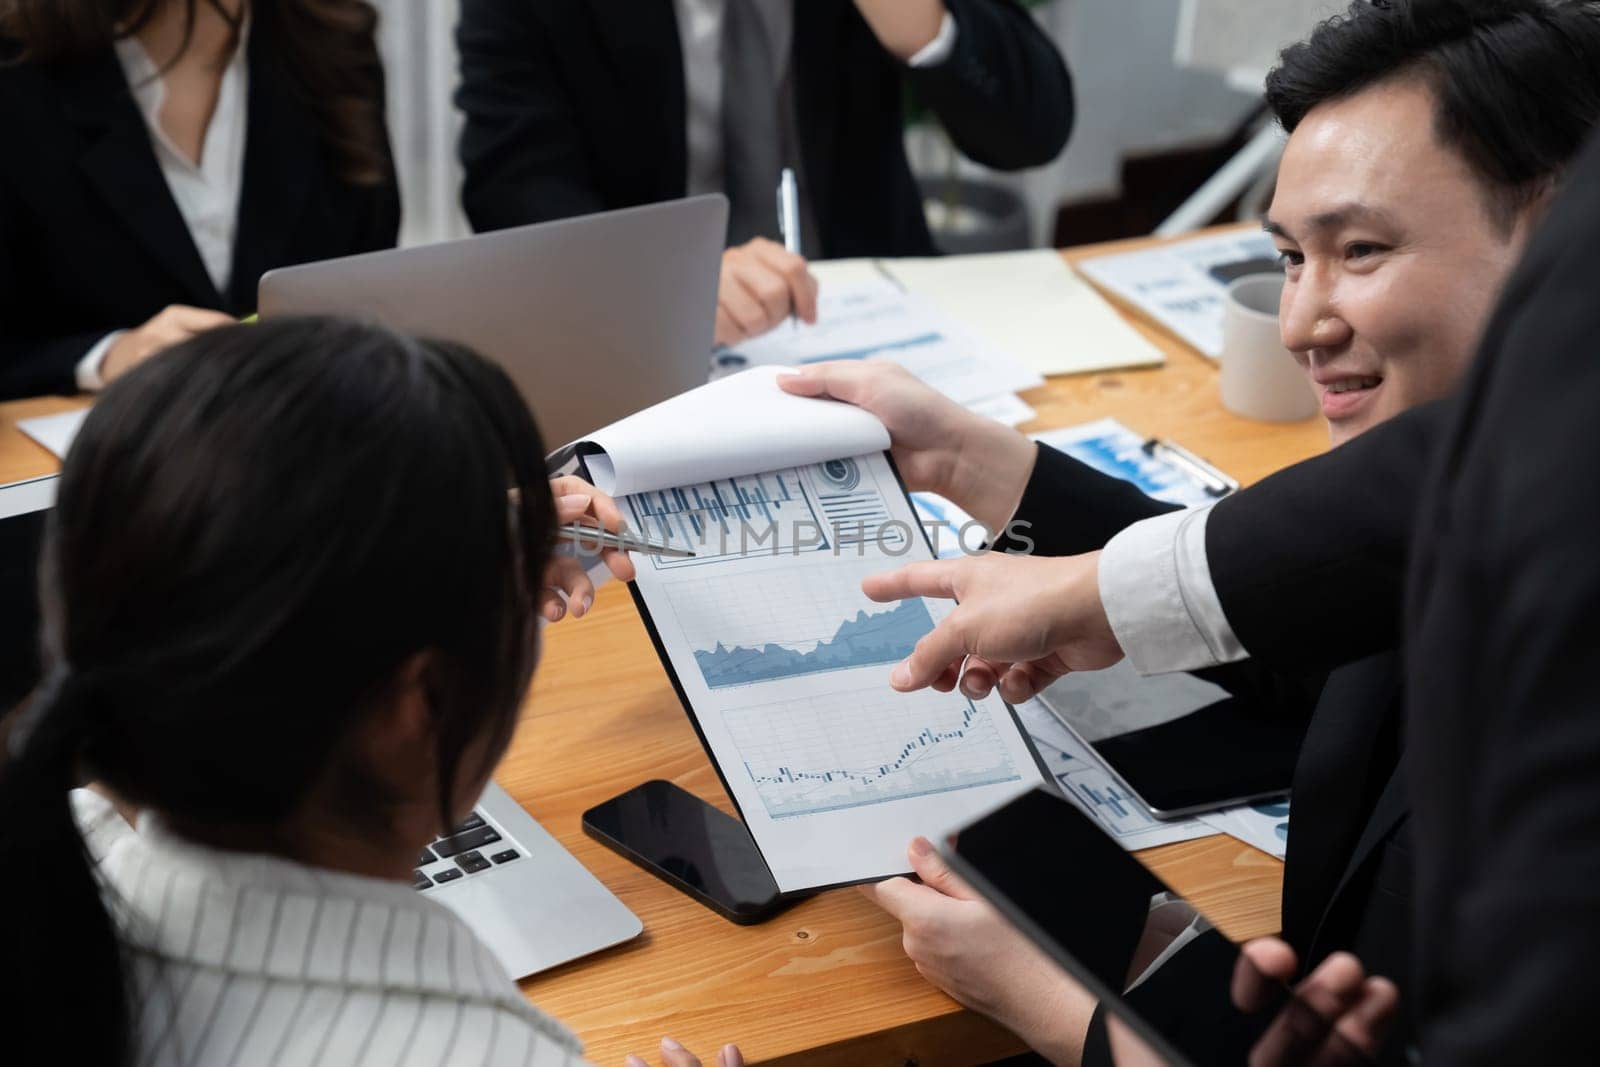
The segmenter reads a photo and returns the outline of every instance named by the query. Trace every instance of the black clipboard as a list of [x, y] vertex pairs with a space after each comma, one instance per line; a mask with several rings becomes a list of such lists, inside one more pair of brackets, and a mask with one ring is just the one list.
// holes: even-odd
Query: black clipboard
[[[749, 824], [738, 798], [706, 735], [659, 632], [649, 605], [636, 583], [630, 582], [628, 588], [660, 662], [671, 681], [675, 694], [737, 815], [748, 831]], [[1040, 779], [1036, 787], [1060, 796], [1060, 787], [1037, 750], [1015, 708], [1003, 698], [999, 698], [1019, 735], [1026, 751], [1032, 758]], [[592, 482], [586, 459], [588, 454], [581, 446], [565, 448], [551, 457], [550, 466], [553, 471], [564, 474], [574, 473]], [[779, 896], [785, 899], [800, 898], [830, 889], [873, 883], [892, 877], [911, 875], [909, 868], [877, 876], [782, 892]], [[914, 503], [891, 453], [884, 451], [883, 455], [911, 514], [917, 515]], [[924, 522], [918, 521], [916, 525], [930, 560], [937, 559]], [[760, 841], [751, 833], [751, 839], [771, 874], [771, 866]]]

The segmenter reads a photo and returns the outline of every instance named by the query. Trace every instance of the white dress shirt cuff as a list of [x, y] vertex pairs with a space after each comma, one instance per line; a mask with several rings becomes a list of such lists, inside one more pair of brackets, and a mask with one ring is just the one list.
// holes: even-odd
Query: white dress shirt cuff
[[1242, 660], [1248, 656], [1227, 621], [1210, 575], [1205, 546], [1205, 532], [1210, 506], [1162, 515], [1133, 525], [1116, 535], [1103, 549], [1098, 566], [1099, 592], [1113, 632], [1132, 665], [1142, 674], [1196, 670]]
[[909, 58], [908, 65], [913, 68], [923, 68], [936, 66], [948, 60], [954, 51], [958, 36], [958, 29], [953, 15], [947, 11], [943, 17], [940, 28], [934, 39]]
[[101, 375], [101, 370], [104, 359], [109, 350], [125, 331], [116, 331], [107, 335], [97, 342], [76, 365], [75, 376], [77, 388], [82, 392], [97, 392], [104, 388], [105, 383]]

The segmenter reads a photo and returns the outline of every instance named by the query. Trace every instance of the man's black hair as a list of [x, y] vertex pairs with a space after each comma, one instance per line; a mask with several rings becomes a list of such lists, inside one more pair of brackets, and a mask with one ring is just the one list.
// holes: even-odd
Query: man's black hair
[[1430, 88], [1436, 103], [1435, 130], [1442, 144], [1459, 152], [1486, 190], [1491, 213], [1500, 225], [1509, 227], [1519, 211], [1545, 194], [1557, 182], [1600, 118], [1600, 3], [1556, 0], [1357, 0], [1343, 13], [1321, 23], [1306, 40], [1284, 50], [1266, 82], [1266, 103], [1291, 135], [1310, 110], [1391, 79], [1414, 77]]

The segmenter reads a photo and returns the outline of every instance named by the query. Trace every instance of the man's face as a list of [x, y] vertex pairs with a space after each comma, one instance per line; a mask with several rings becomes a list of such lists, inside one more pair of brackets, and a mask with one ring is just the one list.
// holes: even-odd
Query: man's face
[[1527, 218], [1505, 229], [1490, 215], [1483, 188], [1456, 150], [1441, 145], [1435, 134], [1432, 90], [1419, 81], [1409, 79], [1381, 84], [1310, 110], [1288, 141], [1267, 223], [1286, 262], [1287, 278], [1280, 309], [1282, 338], [1313, 382], [1335, 446], [1405, 409], [1449, 393], [1469, 364], [1486, 319], [1520, 250]]

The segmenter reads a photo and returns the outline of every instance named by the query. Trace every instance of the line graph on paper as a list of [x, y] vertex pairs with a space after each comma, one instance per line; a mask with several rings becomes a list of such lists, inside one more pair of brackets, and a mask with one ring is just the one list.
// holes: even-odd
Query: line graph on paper
[[929, 691], [905, 695], [877, 689], [819, 695], [730, 710], [723, 715], [745, 771], [773, 820], [803, 816], [1015, 780], [1020, 776], [986, 710], [961, 697]]
[[870, 559], [854, 566], [835, 561], [825, 568], [794, 571], [775, 569], [675, 583], [666, 588], [668, 604], [707, 686], [713, 690], [899, 662], [935, 624], [927, 603], [919, 598], [891, 604], [876, 604], [859, 591], [862, 576], [882, 567]]

